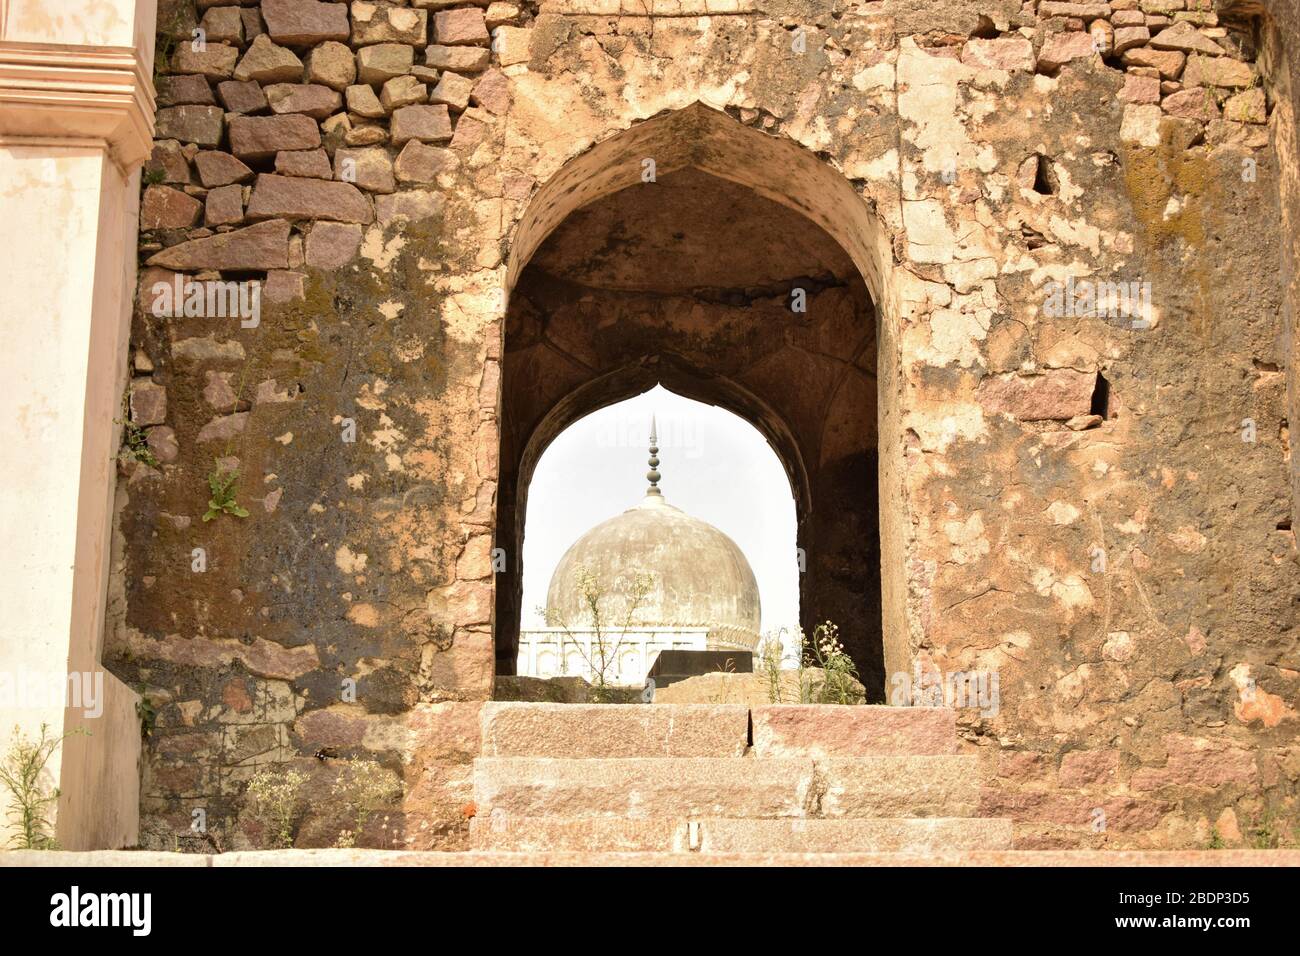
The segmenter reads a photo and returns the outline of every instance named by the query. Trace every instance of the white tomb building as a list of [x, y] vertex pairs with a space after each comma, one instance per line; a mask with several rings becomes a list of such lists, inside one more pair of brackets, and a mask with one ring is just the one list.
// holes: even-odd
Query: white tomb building
[[[759, 642], [760, 602], [755, 576], [741, 549], [723, 532], [667, 503], [658, 485], [660, 479], [656, 429], [651, 421], [649, 487], [639, 504], [585, 532], [563, 555], [550, 581], [547, 598], [548, 627], [521, 631], [517, 674], [536, 677], [579, 676], [594, 683], [603, 659], [605, 684], [642, 686], [657, 655], [662, 650], [754, 651]], [[603, 591], [598, 607], [602, 620], [598, 629], [584, 595], [583, 577], [592, 574]], [[636, 601], [637, 579], [649, 574], [648, 590]], [[636, 602], [629, 618], [629, 603]]]

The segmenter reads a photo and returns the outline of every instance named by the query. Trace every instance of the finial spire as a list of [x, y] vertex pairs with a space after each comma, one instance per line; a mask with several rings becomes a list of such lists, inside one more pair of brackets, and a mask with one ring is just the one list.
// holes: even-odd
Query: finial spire
[[650, 483], [646, 494], [656, 496], [663, 495], [658, 486], [661, 475], [657, 469], [660, 462], [658, 458], [657, 429], [655, 417], [652, 413], [652, 418], [649, 441], [649, 448], [650, 456], [648, 462], [650, 468], [646, 476]]

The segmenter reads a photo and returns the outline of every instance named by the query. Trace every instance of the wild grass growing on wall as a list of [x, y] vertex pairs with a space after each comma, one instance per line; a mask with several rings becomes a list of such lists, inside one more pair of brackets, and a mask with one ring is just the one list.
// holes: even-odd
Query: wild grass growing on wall
[[300, 792], [307, 779], [300, 771], [291, 769], [286, 771], [265, 770], [258, 773], [250, 780], [245, 795], [246, 804], [253, 815], [265, 828], [265, 840], [269, 848], [291, 848], [294, 844], [297, 829], [306, 808]]
[[[827, 621], [817, 626], [811, 636], [796, 628], [796, 652], [791, 658], [796, 662], [793, 669], [786, 668], [785, 630], [767, 635], [758, 650], [759, 668], [766, 685], [769, 702], [774, 704], [787, 703], [851, 705], [866, 704], [865, 692], [855, 665], [839, 640], [837, 624]], [[795, 672], [797, 680], [794, 687], [789, 686], [783, 676], [791, 670]]]
[[369, 820], [377, 810], [399, 798], [403, 790], [397, 777], [373, 761], [348, 762], [340, 773], [332, 789], [332, 794], [346, 805], [352, 826], [340, 832], [335, 847], [346, 848], [355, 846], [358, 838], [362, 835]]

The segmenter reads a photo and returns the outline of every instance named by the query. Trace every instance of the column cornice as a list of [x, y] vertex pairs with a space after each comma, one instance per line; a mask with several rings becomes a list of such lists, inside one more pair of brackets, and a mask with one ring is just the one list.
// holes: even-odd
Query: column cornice
[[152, 149], [155, 103], [152, 80], [137, 51], [131, 48], [0, 41], [0, 145], [100, 145], [124, 172], [129, 172], [148, 158]]

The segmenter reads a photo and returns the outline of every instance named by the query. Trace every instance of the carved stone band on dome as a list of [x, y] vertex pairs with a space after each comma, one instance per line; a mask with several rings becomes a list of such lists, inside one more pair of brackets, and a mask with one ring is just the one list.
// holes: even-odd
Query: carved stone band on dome
[[0, 42], [0, 143], [10, 146], [31, 145], [92, 145], [105, 149], [114, 163], [126, 174], [146, 160], [151, 153], [155, 106], [152, 81], [133, 48]]

